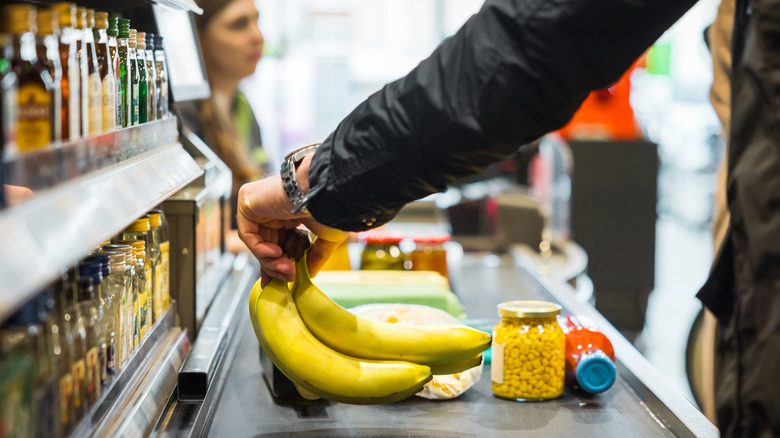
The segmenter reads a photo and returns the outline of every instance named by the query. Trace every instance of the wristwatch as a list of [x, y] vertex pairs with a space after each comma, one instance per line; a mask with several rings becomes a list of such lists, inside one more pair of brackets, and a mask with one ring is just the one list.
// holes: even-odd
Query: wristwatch
[[320, 143], [315, 143], [295, 150], [286, 155], [282, 164], [280, 174], [284, 190], [287, 197], [293, 206], [291, 213], [295, 214], [299, 212], [309, 214], [307, 207], [309, 199], [307, 194], [302, 193], [295, 177], [295, 171], [305, 157], [315, 152]]

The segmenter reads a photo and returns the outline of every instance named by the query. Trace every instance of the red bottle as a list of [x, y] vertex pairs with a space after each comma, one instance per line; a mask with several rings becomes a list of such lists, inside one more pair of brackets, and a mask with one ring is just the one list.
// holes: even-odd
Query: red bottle
[[559, 323], [566, 335], [566, 349], [565, 356], [567, 381], [571, 386], [576, 386], [589, 393], [595, 394], [606, 391], [613, 385], [616, 379], [616, 361], [613, 347], [607, 336], [595, 329], [584, 326], [574, 315], [559, 316]]

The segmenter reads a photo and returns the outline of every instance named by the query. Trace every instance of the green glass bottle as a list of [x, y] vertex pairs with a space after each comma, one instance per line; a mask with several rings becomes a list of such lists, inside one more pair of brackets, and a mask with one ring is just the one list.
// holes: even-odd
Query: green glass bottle
[[107, 42], [112, 70], [115, 76], [116, 86], [115, 96], [116, 114], [116, 119], [115, 121], [116, 127], [122, 127], [124, 117], [122, 113], [122, 100], [120, 94], [120, 63], [118, 53], [118, 45], [117, 41], [118, 33], [118, 22], [119, 18], [115, 16], [108, 17]]
[[130, 23], [129, 19], [118, 18], [118, 25], [117, 51], [119, 60], [119, 83], [117, 95], [121, 101], [121, 113], [122, 127], [127, 127], [131, 125], [130, 111], [131, 105], [131, 90], [132, 84], [129, 57], [129, 30]]
[[138, 66], [139, 78], [139, 123], [145, 123], [149, 121], [149, 109], [148, 105], [149, 97], [149, 79], [147, 70], [145, 57], [146, 49], [146, 36], [145, 32], [138, 32], [136, 35], [136, 57]]
[[134, 29], [129, 29], [129, 33], [128, 44], [129, 48], [128, 53], [128, 61], [130, 65], [131, 87], [131, 94], [130, 115], [131, 125], [135, 125], [139, 124], [139, 109], [140, 101], [139, 97], [140, 77], [139, 67], [137, 59], [137, 44], [136, 35], [137, 31]]

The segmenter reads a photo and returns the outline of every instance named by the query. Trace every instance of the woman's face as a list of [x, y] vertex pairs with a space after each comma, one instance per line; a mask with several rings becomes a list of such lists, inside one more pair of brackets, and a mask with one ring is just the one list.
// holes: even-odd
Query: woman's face
[[254, 0], [233, 0], [211, 19], [201, 36], [201, 43], [206, 64], [210, 74], [218, 74], [227, 79], [241, 79], [254, 73], [256, 66], [262, 55], [264, 40], [258, 25], [259, 14], [254, 4]]

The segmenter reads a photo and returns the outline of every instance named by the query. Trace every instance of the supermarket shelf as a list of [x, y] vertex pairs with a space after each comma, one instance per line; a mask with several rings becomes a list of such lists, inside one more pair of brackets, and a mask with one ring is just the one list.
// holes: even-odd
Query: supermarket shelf
[[145, 436], [144, 429], [151, 429], [176, 384], [177, 371], [190, 350], [190, 344], [186, 334], [178, 327], [176, 302], [172, 301], [169, 307], [138, 348], [129, 358], [124, 368], [102, 396], [72, 432], [70, 436]]
[[178, 135], [176, 117], [170, 117], [158, 120], [127, 128], [120, 129], [71, 141], [56, 143], [49, 148], [27, 153], [14, 157], [4, 157], [4, 184], [10, 184], [27, 188], [37, 193], [49, 188], [53, 188], [96, 171], [127, 161], [165, 145], [176, 143]]
[[0, 212], [0, 304], [0, 320], [4, 319], [35, 293], [60, 275], [63, 270], [77, 262], [101, 243], [118, 233], [134, 220], [201, 175], [202, 170], [179, 143], [171, 143], [157, 146], [112, 166], [105, 167], [41, 192], [32, 200]]

